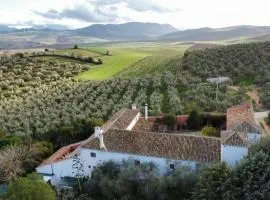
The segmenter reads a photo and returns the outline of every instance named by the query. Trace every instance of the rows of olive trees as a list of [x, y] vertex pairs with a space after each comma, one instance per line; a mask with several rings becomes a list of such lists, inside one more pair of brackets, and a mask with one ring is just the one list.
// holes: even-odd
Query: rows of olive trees
[[[14, 134], [43, 134], [60, 125], [69, 124], [79, 119], [93, 118], [102, 118], [105, 120], [112, 114], [125, 107], [130, 107], [132, 103], [136, 103], [141, 109], [147, 102], [149, 105], [149, 113], [156, 115], [166, 112], [180, 114], [189, 112], [194, 105], [205, 111], [225, 111], [227, 107], [239, 103], [243, 100], [244, 95], [231, 95], [227, 90], [225, 86], [220, 89], [218, 102], [216, 102], [215, 95], [215, 85], [199, 85], [191, 86], [186, 90], [180, 90], [184, 86], [179, 83], [174, 83], [166, 84], [163, 77], [160, 84], [156, 84], [151, 78], [147, 78], [128, 80], [116, 79], [100, 82], [87, 81], [79, 82], [68, 79], [64, 79], [47, 85], [41, 85], [40, 87], [31, 89], [26, 97], [22, 98], [9, 98], [5, 97], [0, 100], [0, 129], [7, 133]], [[168, 110], [163, 109], [168, 102]]]
[[34, 87], [39, 87], [44, 84], [50, 84], [51, 82], [59, 80], [63, 78], [69, 78], [89, 69], [89, 65], [72, 64], [68, 63], [64, 64], [60, 64], [55, 62], [50, 62], [42, 61], [34, 59], [28, 57], [22, 58], [14, 56], [12, 57], [0, 57], [0, 99], [7, 97], [23, 97], [27, 96], [28, 92]]
[[270, 81], [270, 72], [269, 74], [270, 66], [270, 42], [264, 42], [262, 43], [255, 43], [241, 44], [231, 45], [210, 49], [194, 51], [186, 52], [182, 60], [182, 65], [183, 69], [188, 71], [195, 75], [204, 79], [214, 76], [228, 76], [233, 79], [234, 83], [245, 83], [249, 84], [254, 83], [261, 85], [265, 83]]

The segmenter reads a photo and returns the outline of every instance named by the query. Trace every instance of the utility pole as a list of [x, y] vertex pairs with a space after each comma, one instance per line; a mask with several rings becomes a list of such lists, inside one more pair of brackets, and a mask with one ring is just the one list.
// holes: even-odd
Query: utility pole
[[220, 78], [219, 76], [218, 79], [216, 83], [217, 83], [216, 92], [216, 103], [218, 101], [218, 97], [219, 87], [219, 83], [220, 81], [221, 83]]

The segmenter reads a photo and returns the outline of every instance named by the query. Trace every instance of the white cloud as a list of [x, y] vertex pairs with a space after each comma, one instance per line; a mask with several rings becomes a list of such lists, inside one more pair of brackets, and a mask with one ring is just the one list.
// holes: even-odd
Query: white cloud
[[[244, 24], [259, 25], [270, 25], [270, 13], [267, 9], [269, 8], [270, 4], [269, 0], [219, 0], [221, 1], [213, 0], [162, 0], [44, 0], [10, 0], [0, 4], [0, 23], [13, 24], [25, 21], [33, 21], [34, 24], [54, 23], [67, 25], [71, 27], [82, 27], [96, 22], [109, 23], [113, 22], [116, 23], [131, 21], [145, 21], [163, 23], [168, 23], [180, 28], [215, 27], [220, 27]], [[42, 15], [37, 15], [33, 10], [38, 12]], [[52, 16], [42, 16], [43, 13]]]

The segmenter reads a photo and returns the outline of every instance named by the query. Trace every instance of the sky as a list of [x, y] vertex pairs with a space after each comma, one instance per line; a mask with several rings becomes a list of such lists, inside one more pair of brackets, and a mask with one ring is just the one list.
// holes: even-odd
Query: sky
[[6, 0], [0, 0], [0, 24], [5, 24], [10, 26], [23, 27], [30, 27], [34, 25], [43, 25], [48, 24], [57, 26], [62, 25], [66, 26], [71, 29], [84, 27], [93, 24], [100, 23], [105, 24], [112, 23], [116, 24], [134, 21], [143, 22], [152, 22], [166, 24], [170, 24], [179, 29], [188, 29], [204, 27], [210, 27], [214, 28], [239, 25], [261, 25], [270, 26], [270, 12], [268, 11], [270, 4], [270, 0], [184, 0], [94, 0]]

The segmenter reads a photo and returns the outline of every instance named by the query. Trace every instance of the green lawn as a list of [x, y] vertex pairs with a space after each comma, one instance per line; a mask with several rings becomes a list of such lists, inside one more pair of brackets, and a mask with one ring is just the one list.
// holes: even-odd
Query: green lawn
[[152, 55], [152, 52], [147, 50], [140, 49], [134, 48], [109, 48], [111, 56], [106, 56], [102, 57], [103, 64], [99, 65], [92, 69], [79, 75], [77, 79], [84, 80], [104, 80], [110, 78], [124, 69], [130, 66], [136, 62], [148, 56]]

